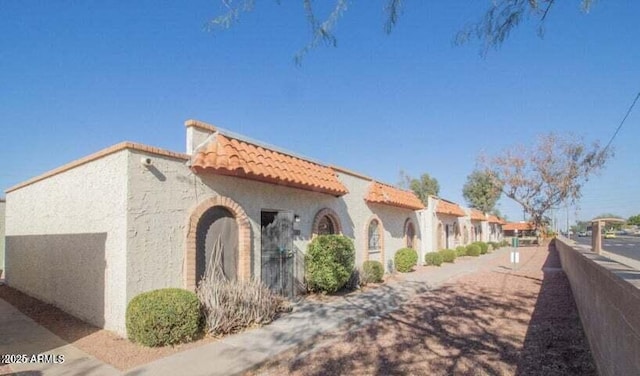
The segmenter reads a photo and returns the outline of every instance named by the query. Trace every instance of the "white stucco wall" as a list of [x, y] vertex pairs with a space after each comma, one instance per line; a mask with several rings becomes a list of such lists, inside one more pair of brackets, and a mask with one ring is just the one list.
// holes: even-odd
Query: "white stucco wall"
[[[260, 255], [261, 233], [260, 216], [262, 210], [289, 211], [300, 217], [300, 235], [294, 238], [294, 248], [304, 254], [312, 234], [313, 221], [317, 212], [325, 208], [331, 208], [339, 218], [343, 234], [355, 240], [356, 254], [356, 265], [361, 265], [364, 258], [366, 224], [374, 213], [380, 217], [384, 227], [385, 260], [392, 260], [396, 250], [404, 246], [404, 223], [407, 218], [413, 219], [417, 240], [421, 236], [415, 211], [383, 205], [368, 205], [364, 199], [371, 181], [348, 174], [339, 174], [339, 178], [349, 190], [348, 194], [338, 198], [330, 195], [239, 178], [210, 174], [194, 175], [183, 161], [132, 150], [128, 168], [129, 183], [128, 190], [128, 264], [127, 301], [142, 292], [163, 287], [184, 287], [183, 269], [185, 252], [185, 227], [192, 210], [201, 202], [218, 195], [230, 198], [240, 205], [250, 219], [252, 243], [252, 275], [260, 279], [261, 265]], [[153, 164], [151, 168], [143, 166], [139, 161], [143, 156], [152, 158]]]
[[364, 199], [367, 194], [371, 181], [361, 177], [342, 172], [337, 175], [350, 192], [342, 197], [351, 220], [350, 225], [355, 238], [356, 256], [356, 265], [361, 266], [367, 252], [367, 229], [369, 221], [374, 214], [380, 218], [384, 229], [384, 261], [385, 270], [390, 271], [389, 262], [393, 260], [396, 251], [405, 247], [404, 226], [408, 218], [413, 222], [419, 247], [422, 239], [417, 212], [412, 210], [387, 205], [366, 203]]
[[4, 271], [5, 267], [4, 263], [5, 255], [5, 210], [6, 204], [3, 198], [0, 202], [0, 279], [4, 277]]
[[124, 334], [126, 263], [126, 223], [127, 151], [120, 151], [7, 193], [6, 218], [6, 280], [9, 285], [44, 301], [49, 302], [78, 317], [96, 325]]
[[[250, 219], [252, 243], [252, 275], [259, 278], [261, 270], [260, 249], [261, 226], [260, 221], [262, 210], [289, 211], [300, 217], [300, 235], [294, 238], [294, 246], [298, 252], [305, 252], [316, 212], [324, 208], [332, 208], [340, 218], [344, 234], [353, 238], [353, 232], [344, 202], [334, 196], [239, 178], [209, 174], [194, 175], [183, 161], [130, 150], [131, 156], [129, 166], [129, 212], [128, 245], [129, 251], [127, 293], [128, 300], [141, 292], [164, 287], [184, 287], [183, 269], [185, 252], [186, 225], [191, 212], [199, 203], [218, 195], [230, 198], [240, 205]], [[143, 166], [138, 162], [143, 155], [153, 159], [153, 170]]]

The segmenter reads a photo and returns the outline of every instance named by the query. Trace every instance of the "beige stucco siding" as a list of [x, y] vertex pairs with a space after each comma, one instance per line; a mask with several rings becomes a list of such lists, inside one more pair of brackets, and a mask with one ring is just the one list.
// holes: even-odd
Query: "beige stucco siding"
[[323, 208], [330, 208], [339, 216], [344, 234], [353, 238], [353, 227], [350, 223], [344, 202], [334, 196], [239, 178], [210, 174], [194, 175], [183, 161], [152, 155], [153, 164], [151, 168], [141, 165], [140, 158], [148, 154], [132, 150], [129, 166], [129, 211], [128, 246], [129, 250], [127, 295], [129, 299], [142, 292], [152, 289], [169, 286], [184, 287], [184, 272], [186, 229], [187, 221], [193, 209], [200, 203], [212, 197], [223, 196], [235, 201], [245, 212], [250, 222], [251, 232], [252, 275], [260, 278], [260, 239], [261, 233], [260, 216], [262, 210], [276, 210], [289, 211], [300, 217], [300, 235], [294, 238], [294, 246], [299, 253], [305, 252], [311, 234], [313, 221], [316, 213]]
[[338, 173], [339, 178], [350, 192], [342, 197], [350, 219], [350, 226], [355, 239], [356, 255], [356, 266], [361, 266], [366, 257], [367, 249], [367, 227], [371, 218], [376, 214], [380, 219], [384, 229], [384, 264], [386, 271], [390, 270], [389, 266], [393, 259], [397, 250], [405, 247], [404, 226], [407, 219], [413, 221], [417, 240], [421, 239], [421, 233], [416, 211], [400, 208], [393, 206], [367, 203], [364, 199], [367, 194], [371, 180], [345, 173]]
[[[304, 253], [312, 236], [313, 221], [317, 213], [324, 208], [332, 209], [338, 217], [343, 234], [355, 240], [357, 265], [361, 265], [364, 255], [366, 225], [373, 214], [378, 215], [383, 223], [384, 231], [385, 260], [392, 260], [396, 251], [404, 246], [404, 225], [407, 218], [413, 220], [417, 239], [420, 234], [416, 213], [411, 210], [382, 205], [369, 205], [363, 200], [371, 181], [341, 173], [338, 178], [350, 189], [347, 195], [340, 197], [256, 181], [208, 173], [194, 175], [183, 161], [132, 150], [129, 160], [128, 213], [128, 262], [127, 301], [142, 292], [163, 287], [185, 287], [184, 277], [186, 229], [188, 218], [198, 204], [212, 197], [221, 196], [229, 198], [238, 204], [248, 217], [251, 229], [251, 267], [253, 276], [260, 278], [261, 211], [266, 210], [288, 211], [298, 216], [300, 232], [294, 239], [294, 247], [298, 254]], [[139, 162], [143, 156], [152, 158], [152, 166], [148, 167]]]
[[127, 152], [120, 151], [7, 193], [6, 218], [6, 279], [8, 284], [28, 294], [55, 305], [68, 312], [91, 323], [124, 334], [126, 263], [126, 222]]

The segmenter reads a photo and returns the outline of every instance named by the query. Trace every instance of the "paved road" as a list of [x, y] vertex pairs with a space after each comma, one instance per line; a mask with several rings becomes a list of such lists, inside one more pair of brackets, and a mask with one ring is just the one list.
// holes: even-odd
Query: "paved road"
[[[608, 252], [631, 258], [640, 262], [640, 237], [625, 236], [619, 235], [613, 239], [602, 239], [602, 248]], [[591, 237], [580, 237], [576, 238], [572, 238], [580, 244], [591, 245]]]

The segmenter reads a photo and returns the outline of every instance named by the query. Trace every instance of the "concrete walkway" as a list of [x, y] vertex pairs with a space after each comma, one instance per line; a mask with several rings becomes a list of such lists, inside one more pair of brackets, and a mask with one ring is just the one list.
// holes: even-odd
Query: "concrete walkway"
[[[414, 295], [434, 288], [461, 275], [472, 273], [478, 270], [488, 261], [509, 252], [508, 247], [477, 258], [464, 258], [453, 264], [445, 264], [441, 267], [407, 274], [406, 281], [387, 283], [369, 291], [340, 298], [330, 303], [323, 303], [303, 301], [294, 305], [293, 312], [264, 327], [233, 335], [218, 341], [172, 355], [127, 371], [125, 375], [133, 376], [148, 375], [235, 375], [256, 367], [282, 352], [313, 340], [316, 336], [351, 325], [361, 326], [388, 312], [396, 309]], [[30, 371], [24, 375], [117, 375], [121, 372], [67, 343], [32, 320], [0, 298], [0, 354], [48, 354], [64, 356], [64, 364], [38, 363], [9, 365], [14, 372]]]
[[407, 281], [385, 284], [373, 290], [340, 299], [331, 303], [302, 302], [296, 305], [292, 313], [267, 326], [228, 337], [220, 341], [189, 350], [149, 363], [128, 371], [126, 375], [173, 375], [177, 372], [186, 375], [230, 375], [239, 374], [257, 366], [282, 352], [312, 340], [316, 336], [352, 324], [361, 325], [399, 307], [403, 303], [416, 294], [436, 287], [458, 276], [474, 272], [489, 260], [509, 252], [509, 248], [505, 248], [478, 258], [467, 258], [454, 264], [444, 264], [442, 268], [407, 274]]
[[[53, 376], [74, 375], [116, 375], [121, 374], [117, 369], [100, 361], [66, 342], [41, 326], [8, 303], [0, 298], [0, 355], [11, 354], [17, 355], [20, 360], [23, 354], [29, 357], [29, 363], [16, 363], [8, 365], [12, 371], [25, 375], [49, 375]], [[43, 356], [38, 359], [39, 354], [52, 355], [48, 360]], [[32, 362], [31, 355], [36, 355]]]

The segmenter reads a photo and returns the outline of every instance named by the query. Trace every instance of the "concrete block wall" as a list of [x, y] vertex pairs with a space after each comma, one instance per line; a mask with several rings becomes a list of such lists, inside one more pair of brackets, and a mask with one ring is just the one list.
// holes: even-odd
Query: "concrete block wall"
[[585, 332], [600, 375], [640, 375], [640, 271], [587, 251], [574, 248], [571, 241], [559, 238], [556, 243], [560, 256], [563, 269], [569, 279]]

